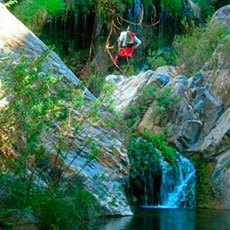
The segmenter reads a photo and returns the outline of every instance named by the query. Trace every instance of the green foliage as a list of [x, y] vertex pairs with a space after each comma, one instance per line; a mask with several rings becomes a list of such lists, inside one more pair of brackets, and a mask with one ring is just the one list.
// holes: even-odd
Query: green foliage
[[24, 19], [33, 17], [40, 11], [44, 11], [51, 15], [55, 15], [60, 12], [62, 12], [65, 8], [65, 1], [63, 0], [22, 0], [14, 9], [16, 14], [24, 17]]
[[141, 186], [141, 184], [139, 180], [141, 176], [148, 176], [149, 170], [150, 170], [150, 166], [153, 166], [159, 169], [159, 154], [153, 144], [153, 143], [147, 141], [139, 137], [140, 138], [136, 138], [133, 134], [130, 139], [128, 151], [131, 167], [130, 176], [135, 182], [137, 186]]
[[[140, 137], [131, 134], [128, 150], [128, 154], [130, 161], [131, 166], [130, 175], [130, 182], [131, 186], [130, 191], [130, 201], [133, 206], [139, 201], [143, 202], [144, 197], [141, 197], [147, 192], [143, 189], [146, 185], [146, 181], [148, 181], [149, 176], [154, 177], [161, 177], [161, 173], [160, 159], [163, 157], [165, 161], [167, 161], [174, 171], [174, 177], [178, 177], [177, 176], [178, 169], [176, 164], [177, 158], [177, 154], [175, 150], [167, 144], [163, 136], [152, 135], [146, 132], [143, 132]], [[136, 194], [136, 191], [139, 191], [139, 194]]]
[[[160, 0], [161, 7], [165, 10], [170, 12], [171, 16], [175, 18], [176, 17], [180, 18], [181, 20], [187, 17], [190, 18], [195, 12], [191, 12], [194, 11], [199, 11], [195, 13], [200, 13], [199, 17], [201, 20], [205, 20], [213, 14], [217, 8], [215, 8], [218, 2], [218, 0], [193, 0], [191, 5], [191, 3], [187, 1], [185, 3], [181, 0]], [[225, 5], [224, 0], [222, 4], [220, 3], [221, 7]], [[190, 14], [187, 13], [190, 12]]]
[[[173, 168], [175, 172], [177, 172], [177, 169], [176, 162], [175, 162], [177, 158], [176, 150], [168, 145], [166, 141], [166, 137], [162, 135], [153, 135], [146, 131], [142, 131], [144, 132], [141, 132], [142, 137], [144, 137], [148, 142], [153, 143], [155, 147], [159, 150], [164, 158]], [[176, 173], [174, 174], [176, 175]]]
[[[147, 177], [150, 167], [154, 164], [157, 169], [159, 170], [159, 164], [160, 154], [161, 154], [168, 163], [174, 168], [175, 172], [177, 172], [176, 165], [175, 165], [177, 158], [176, 150], [168, 145], [165, 140], [164, 136], [151, 135], [151, 134], [145, 131], [145, 132], [140, 133], [142, 138], [138, 138], [134, 136], [131, 136], [128, 153], [129, 155], [131, 166], [131, 172], [130, 174], [131, 178], [136, 179], [142, 175], [146, 175]], [[160, 153], [158, 152], [159, 149]]]
[[7, 2], [6, 1], [5, 5], [8, 9], [9, 8], [13, 6], [19, 2], [16, 0], [11, 0]]
[[170, 13], [174, 16], [181, 16], [183, 7], [183, 1], [181, 0], [161, 0], [161, 4], [163, 8], [164, 8], [164, 7], [168, 9]]
[[[81, 72], [88, 60], [87, 60], [89, 55], [88, 50], [84, 50], [74, 51], [74, 48], [70, 48], [68, 51], [68, 54], [65, 53], [62, 47], [57, 47], [55, 46], [54, 50], [59, 54], [70, 69], [74, 72], [75, 71], [79, 71], [75, 73], [78, 77], [78, 74], [81, 75]], [[45, 41], [46, 44], [52, 45], [53, 41], [52, 42], [52, 38], [47, 38]], [[60, 41], [59, 39], [57, 42], [56, 40], [56, 45], [58, 45]], [[43, 34], [42, 37], [44, 36]]]
[[52, 230], [60, 230], [85, 229], [83, 228], [88, 225], [89, 218], [96, 218], [98, 210], [96, 201], [89, 193], [82, 189], [79, 185], [67, 191], [63, 192], [60, 188], [56, 188], [51, 191], [33, 187], [33, 191], [29, 197], [26, 191], [27, 186], [25, 182], [19, 179], [13, 179], [12, 177], [0, 176], [0, 182], [1, 186], [4, 185], [1, 199], [3, 208], [0, 214], [0, 220], [4, 226], [10, 225], [10, 223], [7, 219], [11, 214], [11, 210], [20, 210], [22, 214], [25, 213], [31, 213], [39, 220], [41, 229]]
[[175, 65], [175, 62], [177, 55], [174, 50], [170, 50], [166, 51], [162, 50], [155, 51], [150, 49], [148, 53], [148, 58], [147, 56], [148, 63], [151, 69], [155, 70], [156, 69], [161, 66], [170, 65]]
[[[121, 65], [120, 68], [120, 72], [116, 73], [116, 72], [113, 74], [121, 74], [128, 77], [135, 75], [136, 75], [140, 72], [137, 65], [136, 65], [132, 63], [125, 63]], [[134, 57], [133, 59], [135, 59]]]
[[178, 56], [177, 61], [176, 61], [178, 65], [183, 65], [184, 74], [189, 75], [187, 74], [192, 74], [200, 70], [203, 66], [211, 57], [215, 49], [220, 45], [225, 43], [227, 35], [227, 28], [224, 26], [219, 24], [214, 26], [209, 25], [209, 26], [204, 28], [200, 27], [196, 27], [194, 23], [184, 25], [188, 28], [188, 33], [184, 35], [176, 37], [174, 42], [174, 46], [177, 52]]
[[11, 223], [8, 219], [8, 218], [11, 214], [11, 210], [6, 208], [1, 208], [0, 211], [0, 227], [11, 227], [12, 224]]
[[24, 0], [19, 2], [19, 4], [15, 5], [13, 9], [13, 13], [22, 21], [32, 30], [36, 32], [39, 31], [47, 19], [49, 17], [54, 16], [65, 11], [65, 1], [63, 0]]
[[100, 76], [95, 74], [96, 75], [91, 75], [89, 79], [87, 85], [87, 89], [88, 87], [90, 91], [97, 97], [99, 96], [103, 89], [105, 83], [105, 79], [104, 78]]
[[197, 207], [202, 208], [208, 208], [213, 207], [213, 203], [215, 199], [215, 197], [214, 193], [212, 189], [211, 180], [211, 176], [212, 170], [213, 168], [211, 164], [207, 162], [203, 159], [197, 158], [198, 159], [194, 159], [196, 170], [197, 175], [196, 192], [196, 203]]
[[195, 3], [197, 3], [200, 8], [200, 11], [202, 12], [200, 12], [203, 19], [205, 19], [211, 16], [215, 11], [215, 4], [219, 1], [217, 0], [196, 0]]
[[[103, 0], [99, 1], [95, 0], [91, 0], [88, 2], [95, 6], [99, 14], [103, 17], [108, 20], [109, 18], [107, 17], [113, 16], [111, 17], [116, 16], [116, 13], [123, 13], [126, 9], [127, 4], [131, 4], [132, 2], [132, 0]], [[108, 10], [108, 8], [109, 8], [114, 11], [110, 16], [110, 13], [106, 10]], [[107, 9], [105, 8], [107, 7]]]
[[34, 212], [41, 222], [41, 229], [53, 230], [56, 229], [64, 229], [68, 230], [77, 229], [84, 229], [88, 224], [89, 217], [90, 218], [96, 217], [96, 212], [98, 211], [96, 208], [96, 202], [94, 198], [88, 193], [82, 189], [76, 188], [71, 193], [67, 194], [60, 194], [56, 192], [55, 197], [53, 193], [39, 194], [35, 194], [31, 198], [30, 204], [32, 204], [31, 209]]
[[167, 114], [169, 114], [172, 107], [178, 100], [178, 99], [173, 96], [171, 92], [171, 88], [169, 87], [165, 87], [161, 89], [160, 87], [155, 84], [151, 84], [144, 87], [139, 90], [137, 94], [138, 97], [136, 102], [128, 107], [128, 114], [130, 114], [130, 116], [127, 122], [128, 122], [128, 126], [132, 126], [139, 121], [150, 106], [151, 104], [153, 113], [152, 114], [152, 122], [155, 123], [163, 127], [167, 119]]
[[[131, 166], [130, 175], [130, 201], [132, 205], [134, 205], [144, 197], [140, 196], [144, 194], [143, 181], [144, 179], [149, 177], [150, 174], [154, 173], [154, 175], [160, 174], [160, 169], [159, 160], [160, 156], [157, 150], [151, 142], [149, 142], [142, 138], [134, 135], [131, 135], [128, 150], [128, 154]], [[135, 190], [143, 191], [141, 193], [141, 194], [136, 195]], [[153, 169], [154, 167], [154, 171], [153, 173]]]
[[[86, 162], [79, 171], [74, 175], [77, 179], [79, 174], [94, 158], [98, 157], [99, 149], [97, 145], [91, 137], [86, 134], [84, 144], [76, 142], [76, 139], [81, 131], [83, 123], [87, 122], [92, 125], [100, 121], [100, 108], [105, 102], [105, 96], [99, 98], [91, 103], [83, 98], [85, 89], [81, 84], [77, 86], [67, 82], [64, 83], [62, 76], [57, 77], [48, 71], [46, 73], [42, 71], [44, 61], [49, 56], [49, 52], [45, 52], [40, 58], [36, 58], [32, 60], [22, 57], [18, 60], [11, 60], [9, 56], [0, 60], [1, 70], [7, 70], [0, 73], [3, 77], [2, 84], [3, 97], [11, 98], [6, 106], [1, 109], [0, 118], [1, 129], [0, 134], [0, 148], [1, 152], [0, 163], [1, 161], [0, 185], [2, 193], [1, 199], [4, 199], [5, 208], [31, 209], [34, 215], [38, 217], [45, 229], [73, 229], [70, 225], [74, 223], [79, 225], [79, 221], [89, 218], [90, 210], [94, 210], [91, 204], [93, 205], [92, 199], [84, 190], [78, 190], [77, 195], [69, 194], [69, 190], [76, 184], [76, 180], [68, 181], [64, 178], [68, 169], [79, 155], [83, 148], [91, 150], [86, 157]], [[73, 146], [76, 154], [68, 165], [64, 162]], [[78, 117], [72, 110], [78, 111]], [[63, 183], [67, 183], [64, 187], [63, 188]]]

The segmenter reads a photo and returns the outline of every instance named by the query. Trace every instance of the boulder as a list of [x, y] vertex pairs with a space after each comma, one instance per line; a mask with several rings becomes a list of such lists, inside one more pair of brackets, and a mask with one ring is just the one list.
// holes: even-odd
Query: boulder
[[215, 126], [208, 134], [204, 139], [202, 143], [197, 150], [198, 151], [202, 153], [205, 157], [209, 159], [214, 157], [215, 156], [220, 155], [225, 152], [229, 147], [230, 149], [230, 141], [229, 137], [230, 131], [230, 106], [218, 120], [215, 124]]
[[138, 92], [138, 90], [148, 85], [152, 84], [156, 84], [160, 86], [161, 87], [166, 86], [170, 81], [170, 76], [166, 73], [158, 72], [150, 70], [149, 70], [145, 72], [141, 72], [137, 75], [132, 76], [127, 78], [125, 78], [117, 83], [116, 86], [113, 96], [115, 104], [115, 110], [121, 112], [121, 113], [125, 113], [126, 108], [131, 104], [135, 103], [135, 100], [137, 96]]
[[39, 230], [39, 220], [34, 216], [30, 213], [20, 214], [20, 212], [15, 210], [12, 215], [8, 218], [8, 220], [11, 224], [12, 225], [11, 228], [13, 230]]
[[228, 148], [227, 150], [223, 152], [217, 157], [216, 158], [216, 163], [212, 176], [212, 184], [213, 190], [216, 196], [221, 202], [223, 207], [227, 209], [230, 209], [230, 198], [229, 200], [230, 192], [230, 149]]
[[176, 67], [167, 65], [168, 66], [162, 66], [157, 68], [155, 71], [159, 73], [165, 73], [169, 75], [170, 77], [171, 78], [172, 78], [177, 75], [177, 71], [178, 72]]
[[[67, 167], [71, 161], [71, 168], [66, 176], [69, 178], [77, 173], [84, 182], [85, 187], [97, 200], [99, 205], [101, 206], [102, 214], [107, 215], [132, 215], [131, 211], [123, 189], [128, 180], [130, 166], [126, 146], [122, 137], [122, 132], [119, 128], [115, 130], [100, 126], [100, 124], [90, 125], [89, 123], [85, 123], [80, 134], [74, 139], [76, 140], [70, 150], [67, 158], [65, 162]], [[0, 3], [0, 61], [4, 63], [3, 57], [11, 53], [11, 57], [16, 63], [22, 52], [28, 58], [33, 58], [40, 55], [47, 50], [47, 46], [18, 20], [6, 9], [4, 5]], [[45, 72], [50, 72], [55, 76], [63, 75], [62, 84], [73, 85], [78, 86], [79, 80], [74, 74], [61, 60], [56, 53], [51, 52], [47, 60], [45, 60], [42, 71]], [[76, 147], [80, 144], [84, 147], [86, 140], [86, 136], [91, 137], [98, 145], [100, 153], [99, 156], [84, 167], [85, 163], [90, 152], [90, 149], [86, 147], [80, 154]], [[93, 95], [85, 88], [85, 100], [91, 101], [95, 99]], [[115, 121], [115, 118], [110, 114], [101, 110], [101, 117], [105, 116]], [[44, 142], [47, 149], [52, 148], [47, 138]], [[74, 111], [76, 117], [78, 112]], [[53, 136], [53, 140], [55, 143], [55, 136]], [[7, 104], [7, 99], [3, 102]]]
[[228, 6], [225, 6], [216, 11], [212, 18], [211, 23], [211, 24], [222, 23], [226, 24], [229, 29], [230, 32], [230, 5], [226, 5]]

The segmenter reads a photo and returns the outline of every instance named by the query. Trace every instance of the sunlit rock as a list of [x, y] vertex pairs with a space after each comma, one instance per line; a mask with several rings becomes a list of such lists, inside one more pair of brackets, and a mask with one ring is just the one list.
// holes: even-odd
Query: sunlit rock
[[[83, 126], [82, 131], [77, 137], [69, 152], [68, 156], [65, 161], [66, 165], [70, 168], [66, 174], [66, 178], [74, 177], [77, 172], [84, 183], [85, 188], [96, 198], [102, 210], [101, 214], [106, 215], [131, 215], [132, 213], [125, 195], [123, 187], [127, 184], [129, 172], [129, 161], [126, 146], [121, 136], [121, 131], [109, 130], [99, 124], [91, 125], [86, 122]], [[3, 57], [12, 53], [11, 58], [16, 62], [22, 52], [28, 58], [33, 58], [42, 54], [48, 47], [40, 40], [7, 10], [3, 4], [0, 4], [0, 62], [5, 63]], [[63, 76], [62, 84], [73, 85], [77, 86], [80, 81], [74, 74], [61, 60], [56, 53], [51, 52], [43, 67], [43, 72], [50, 72], [55, 76]], [[84, 146], [87, 140], [86, 136], [92, 138], [98, 145], [100, 153], [98, 157], [84, 167], [87, 158], [91, 150], [86, 146]], [[52, 149], [50, 143], [55, 142], [55, 137], [52, 135], [51, 140], [47, 139], [43, 142], [52, 155]], [[85, 88], [85, 99], [91, 101], [95, 100], [94, 96]], [[112, 120], [115, 118], [110, 114], [101, 111], [101, 116], [108, 117]], [[79, 144], [83, 146], [83, 150], [79, 153], [79, 148], [76, 150]], [[1, 105], [6, 105], [7, 101], [1, 101]], [[71, 136], [69, 136], [69, 142], [71, 142]], [[76, 117], [78, 112], [74, 111]]]

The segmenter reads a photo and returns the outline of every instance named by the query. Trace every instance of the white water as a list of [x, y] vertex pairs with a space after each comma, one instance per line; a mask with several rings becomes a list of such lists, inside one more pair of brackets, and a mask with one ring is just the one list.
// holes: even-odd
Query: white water
[[[145, 196], [144, 208], [168, 208], [191, 207], [195, 207], [195, 190], [196, 178], [195, 169], [191, 161], [185, 157], [178, 153], [178, 158], [176, 161], [175, 166], [177, 169], [176, 175], [174, 169], [169, 163], [164, 160], [163, 156], [161, 156], [159, 161], [161, 170], [161, 177], [160, 194], [158, 204], [154, 206], [153, 201], [154, 192], [153, 190], [154, 182], [151, 176], [152, 174], [151, 169], [148, 180], [145, 180], [145, 186], [144, 190]], [[151, 188], [151, 192], [146, 190], [150, 190]], [[146, 186], [147, 182], [149, 184]]]
[[193, 165], [190, 160], [178, 153], [179, 156], [177, 161], [177, 165], [178, 171], [177, 176], [173, 175], [172, 167], [168, 163], [163, 160], [161, 161], [162, 169], [162, 174], [161, 195], [161, 199], [159, 204], [162, 208], [162, 206], [174, 208], [181, 207], [193, 207], [195, 204], [195, 184], [196, 180], [195, 169]]
[[193, 15], [197, 18], [201, 17], [200, 16], [200, 7], [197, 5], [199, 4], [197, 4], [192, 0], [186, 0], [185, 3], [186, 6], [187, 4], [187, 7], [191, 9], [193, 13]]

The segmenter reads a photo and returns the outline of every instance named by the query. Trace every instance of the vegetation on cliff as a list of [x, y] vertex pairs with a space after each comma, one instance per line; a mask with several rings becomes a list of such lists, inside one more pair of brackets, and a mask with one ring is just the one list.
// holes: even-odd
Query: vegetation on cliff
[[[220, 1], [214, 0], [196, 0], [192, 1], [172, 0], [159, 0], [155, 1], [149, 0], [138, 1], [128, 0], [115, 0], [111, 1], [105, 0], [100, 1], [94, 0], [83, 1], [77, 0], [73, 1], [55, 0], [55, 4], [50, 0], [43, 1], [23, 0], [12, 6], [12, 12], [40, 37], [44, 41], [50, 46], [55, 47], [55, 51], [63, 57], [71, 68], [84, 80], [89, 80], [89, 76], [84, 74], [94, 58], [104, 58], [108, 59], [107, 66], [94, 67], [92, 74], [108, 73], [108, 69], [113, 65], [107, 53], [101, 56], [101, 47], [104, 48], [106, 39], [108, 37], [112, 24], [115, 23], [118, 29], [114, 28], [111, 38], [111, 45], [116, 45], [117, 37], [120, 31], [129, 24], [120, 18], [133, 22], [135, 31], [144, 42], [144, 46], [135, 57], [137, 60], [132, 62], [142, 66], [151, 49], [151, 57], [154, 56], [153, 52], [158, 54], [157, 50], [166, 47], [171, 47], [175, 34], [191, 33], [184, 26], [185, 22], [191, 26], [191, 20], [202, 27], [204, 27], [206, 19], [212, 15], [216, 9], [228, 3], [224, 0]], [[137, 25], [142, 13], [141, 4], [143, 4], [143, 12], [144, 12], [142, 24]], [[114, 56], [117, 51], [115, 47], [111, 52]], [[154, 26], [149, 26], [154, 22], [160, 22]], [[157, 67], [154, 63], [158, 61], [153, 60], [154, 67]], [[122, 21], [117, 23], [117, 18]], [[172, 51], [167, 57], [172, 56]], [[170, 61], [172, 64], [172, 57]]]
[[[112, 103], [110, 95], [105, 100], [104, 83], [104, 76], [99, 75], [96, 70], [84, 79], [86, 83], [97, 98], [92, 104], [83, 99], [85, 87], [81, 83], [78, 87], [62, 84], [62, 77], [56, 78], [50, 73], [41, 73], [41, 66], [48, 53], [41, 58], [30, 60], [22, 56], [17, 64], [9, 62], [8, 71], [0, 74], [4, 75], [2, 90], [10, 97], [9, 103], [1, 112], [0, 117], [1, 129], [0, 133], [1, 167], [0, 184], [2, 192], [1, 205], [5, 211], [0, 214], [0, 220], [4, 220], [12, 208], [33, 213], [40, 221], [42, 228], [47, 229], [72, 229], [97, 213], [96, 202], [92, 196], [81, 187], [82, 182], [76, 176], [75, 181], [68, 181], [70, 185], [66, 186], [66, 178], [69, 168], [63, 163], [69, 153], [72, 142], [66, 141], [66, 136], [78, 136], [84, 121], [89, 120], [91, 124], [96, 123], [100, 117], [99, 106], [108, 107], [112, 111]], [[93, 58], [97, 58], [98, 46], [104, 47], [111, 23], [118, 14], [136, 23], [135, 2], [131, 0], [98, 1], [94, 0], [82, 1], [55, 0], [55, 4], [50, 0], [43, 1], [23, 0], [12, 6], [12, 12], [58, 52], [75, 71], [80, 68], [87, 69]], [[154, 5], [158, 13], [157, 18], [160, 22], [157, 26], [146, 29], [136, 26], [136, 31], [144, 34], [142, 38], [147, 44], [143, 49], [144, 55], [141, 61], [143, 68], [155, 68], [167, 64], [179, 66], [182, 74], [191, 75], [202, 68], [219, 45], [226, 45], [227, 29], [222, 26], [205, 26], [206, 19], [219, 7], [227, 3], [226, 1], [206, 0], [193, 1], [199, 6], [199, 12], [178, 0], [161, 0], [155, 2], [148, 0], [143, 0], [145, 15], [144, 21], [146, 25], [153, 21]], [[161, 90], [156, 84], [144, 88], [138, 92], [137, 103], [129, 107], [127, 112], [132, 115], [121, 124], [132, 134], [129, 145], [129, 154], [131, 165], [131, 183], [141, 189], [140, 177], [149, 173], [151, 164], [155, 164], [155, 170], [159, 172], [159, 156], [156, 148], [160, 150], [166, 161], [173, 166], [176, 175], [175, 161], [177, 157], [176, 152], [167, 142], [167, 132], [164, 128], [173, 105], [179, 100], [172, 96], [170, 87]], [[197, 193], [197, 202], [199, 207], [208, 207], [214, 196], [208, 176], [212, 170], [204, 161], [197, 163], [198, 178]], [[154, 111], [153, 121], [161, 127], [161, 135], [152, 135], [147, 132], [136, 132], [136, 126], [151, 105]], [[87, 144], [91, 151], [86, 164], [92, 161], [100, 152], [96, 143], [89, 138]], [[54, 155], [50, 154], [43, 142], [44, 138], [49, 140], [52, 144]], [[73, 119], [69, 104], [73, 105], [74, 109], [80, 111], [78, 119]], [[116, 128], [116, 124], [108, 118], [104, 125]], [[52, 142], [53, 134], [57, 139], [57, 144]], [[107, 13], [113, 8], [114, 15]], [[83, 107], [87, 102], [88, 110]], [[111, 39], [116, 44], [116, 37]], [[133, 203], [138, 199], [132, 197]], [[148, 33], [155, 35], [147, 37]], [[171, 31], [173, 35], [167, 36]], [[103, 66], [98, 68], [108, 68]]]
[[[62, 83], [62, 77], [57, 78], [49, 72], [45, 73], [41, 71], [43, 63], [49, 55], [49, 51], [42, 56], [31, 60], [22, 56], [16, 61], [7, 57], [0, 59], [5, 66], [8, 58], [8, 70], [0, 73], [3, 77], [1, 91], [3, 93], [2, 97], [10, 98], [8, 104], [1, 109], [0, 122], [2, 127], [0, 132], [1, 166], [0, 182], [1, 192], [1, 208], [5, 210], [19, 209], [22, 212], [30, 212], [39, 219], [42, 229], [75, 229], [84, 223], [89, 217], [96, 214], [96, 202], [92, 195], [91, 195], [82, 188], [82, 183], [78, 176], [80, 171], [75, 173], [73, 177], [68, 177], [67, 174], [71, 173], [71, 166], [73, 160], [67, 165], [65, 162], [76, 139], [82, 127], [84, 120], [93, 123], [98, 122], [98, 114], [94, 112], [100, 107], [100, 102], [96, 101], [91, 103], [84, 100], [84, 86], [80, 85], [77, 89], [74, 85]], [[91, 149], [84, 167], [97, 157], [98, 153], [97, 144], [88, 136], [85, 146]], [[83, 147], [80, 143], [78, 148], [75, 143], [75, 150], [80, 152]], [[79, 112], [78, 117], [74, 117], [73, 108]], [[88, 103], [88, 110], [85, 109], [85, 103]], [[6, 217], [10, 214], [6, 211]], [[77, 154], [74, 159], [78, 158]]]

